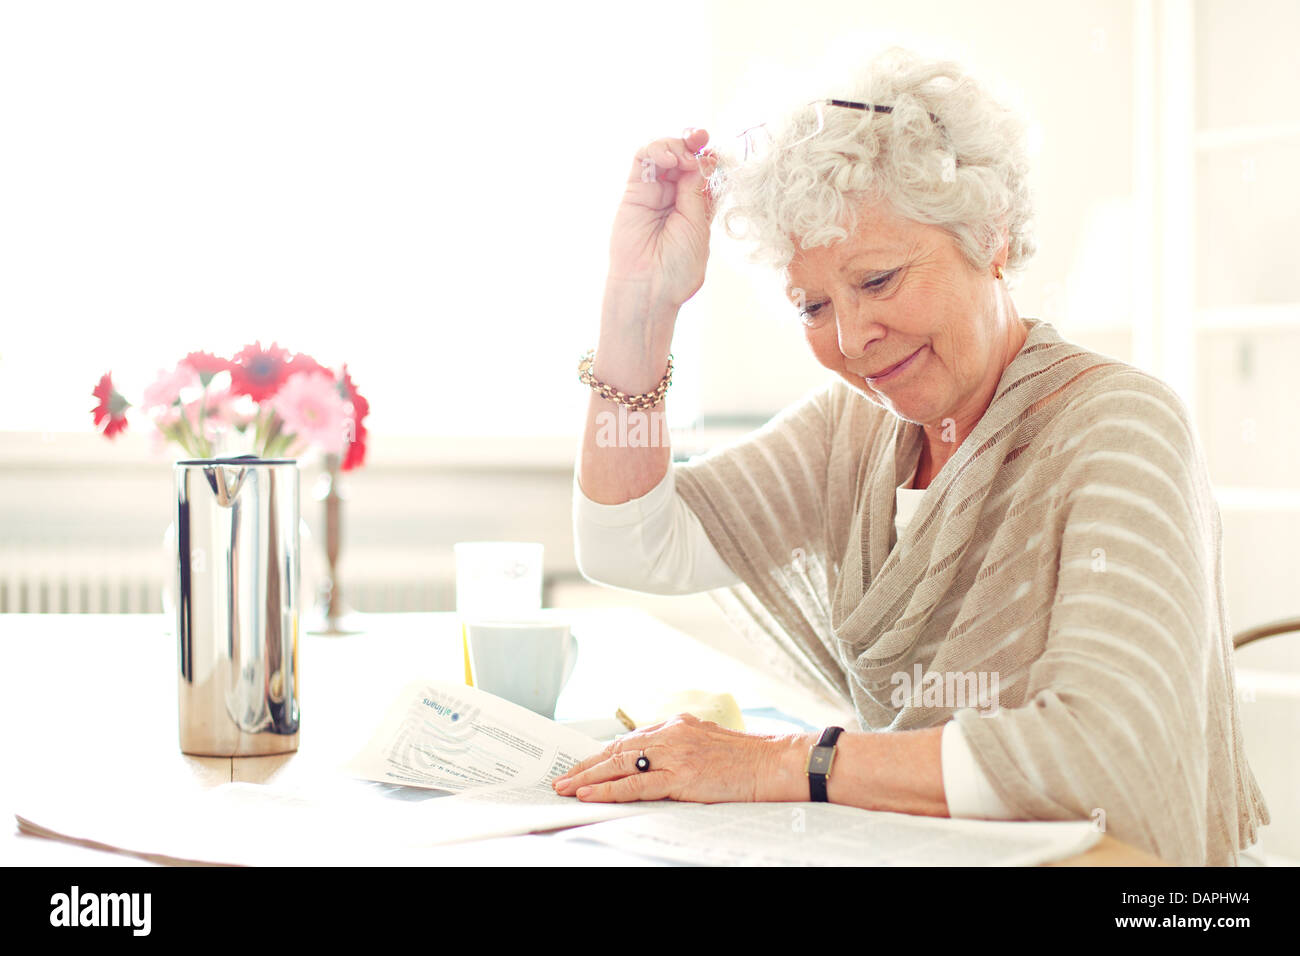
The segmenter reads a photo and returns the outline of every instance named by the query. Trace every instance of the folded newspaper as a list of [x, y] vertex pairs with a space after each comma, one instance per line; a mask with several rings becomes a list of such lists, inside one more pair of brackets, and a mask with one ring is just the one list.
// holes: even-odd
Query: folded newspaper
[[1090, 822], [1010, 822], [937, 818], [865, 810], [823, 803], [733, 803], [709, 805], [679, 804], [664, 812], [630, 819], [605, 822], [566, 831], [565, 840], [595, 843], [644, 857], [700, 865], [801, 866], [1034, 866], [1083, 854], [1099, 840], [1102, 833]]
[[569, 828], [568, 839], [593, 842], [644, 858], [704, 864], [820, 865], [1033, 865], [1082, 853], [1101, 836], [1089, 823], [1005, 823], [924, 818], [821, 804], [679, 804], [668, 801], [594, 805], [554, 794], [551, 781], [603, 746], [600, 741], [475, 688], [447, 682], [416, 682], [403, 689], [364, 748], [338, 774], [293, 788], [269, 784], [228, 783], [206, 790], [106, 789], [89, 798], [76, 793], [32, 798], [15, 812], [21, 831], [166, 863], [339, 865], [343, 864], [440, 862], [436, 846]]
[[105, 788], [93, 794], [49, 792], [22, 797], [15, 815], [21, 832], [129, 854], [156, 862], [248, 865], [419, 862], [418, 851], [441, 845], [553, 830], [657, 810], [662, 804], [588, 804], [554, 794], [550, 781], [605, 744], [507, 701], [468, 686], [445, 682], [415, 682], [404, 687], [365, 747], [338, 772], [291, 787], [274, 784], [227, 783], [205, 790], [188, 787]]

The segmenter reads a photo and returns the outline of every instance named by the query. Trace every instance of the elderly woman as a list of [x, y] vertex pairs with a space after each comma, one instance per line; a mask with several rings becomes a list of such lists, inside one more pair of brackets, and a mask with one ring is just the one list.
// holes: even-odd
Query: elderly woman
[[[614, 230], [598, 347], [581, 369], [593, 393], [575, 485], [575, 521], [580, 567], [591, 580], [660, 593], [717, 592], [750, 630], [775, 643], [803, 677], [854, 708], [859, 729], [777, 737], [742, 734], [685, 716], [626, 736], [555, 782], [557, 791], [583, 800], [826, 801], [915, 814], [1033, 820], [1094, 819], [1120, 839], [1176, 864], [1232, 864], [1269, 817], [1242, 748], [1223, 586], [1219, 517], [1188, 411], [1169, 386], [1133, 367], [1064, 341], [1049, 323], [1020, 317], [1004, 282], [1033, 254], [1023, 128], [956, 67], [892, 49], [873, 62], [854, 87], [798, 112], [781, 129], [748, 134], [765, 151], [736, 162], [708, 150], [705, 131], [647, 144], [636, 156]], [[780, 268], [813, 354], [835, 377], [746, 440], [677, 466], [663, 442], [610, 440], [609, 416], [659, 413], [670, 377], [669, 351], [678, 309], [703, 285], [714, 206], [728, 199], [727, 230], [740, 220]]]

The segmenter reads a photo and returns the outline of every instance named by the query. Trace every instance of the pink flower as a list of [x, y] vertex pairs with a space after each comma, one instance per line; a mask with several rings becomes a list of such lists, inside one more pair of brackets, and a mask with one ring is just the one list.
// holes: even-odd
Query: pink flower
[[168, 406], [159, 408], [152, 412], [151, 417], [155, 425], [161, 430], [175, 424], [180, 420], [181, 414], [181, 408], [178, 406]]
[[271, 400], [274, 411], [283, 419], [285, 431], [329, 454], [341, 454], [349, 438], [351, 418], [347, 401], [342, 397], [332, 376], [324, 372], [301, 372], [288, 378]]
[[156, 454], [162, 453], [166, 448], [169, 442], [177, 440], [175, 433], [171, 431], [181, 418], [181, 407], [177, 405], [155, 407], [150, 413], [150, 418], [155, 427], [152, 431], [151, 451]]
[[182, 411], [191, 431], [195, 435], [211, 440], [223, 424], [219, 417], [213, 414], [213, 410], [210, 406], [205, 413], [203, 409], [203, 403], [201, 399], [196, 399], [183, 405]]
[[203, 351], [192, 351], [181, 361], [192, 368], [199, 374], [202, 384], [206, 387], [216, 375], [224, 371], [229, 371], [232, 365], [230, 361]]
[[154, 415], [152, 420], [156, 427], [151, 430], [151, 454], [160, 455], [167, 450], [168, 445], [171, 440], [163, 430], [174, 423], [179, 417], [179, 409], [171, 408]]
[[[237, 417], [234, 405], [238, 397], [229, 388], [218, 390], [214, 389], [205, 392], [203, 397], [206, 401], [205, 422], [211, 425], [224, 427], [237, 424]], [[196, 429], [202, 404], [199, 399], [185, 405], [186, 416]]]
[[236, 391], [233, 387], [210, 390], [207, 394], [207, 421], [242, 431], [254, 422], [258, 408], [257, 404], [246, 396]]
[[238, 397], [232, 395], [229, 389], [207, 389], [197, 397], [187, 402], [167, 405], [155, 405], [149, 414], [156, 427], [154, 448], [156, 452], [168, 441], [181, 441], [187, 453], [200, 456], [214, 454], [230, 437], [232, 431], [244, 424], [245, 416], [241, 416], [235, 406]]
[[159, 370], [159, 376], [154, 383], [146, 388], [143, 394], [142, 407], [146, 412], [155, 408], [172, 406], [179, 400], [182, 389], [200, 384], [199, 373], [189, 365], [183, 362], [172, 371]]

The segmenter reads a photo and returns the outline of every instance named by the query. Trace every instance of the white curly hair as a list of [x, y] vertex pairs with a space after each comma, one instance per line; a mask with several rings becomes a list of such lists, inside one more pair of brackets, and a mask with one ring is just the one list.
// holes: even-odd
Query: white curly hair
[[832, 91], [834, 98], [890, 107], [892, 112], [825, 106], [823, 131], [799, 143], [816, 129], [816, 112], [808, 106], [767, 127], [773, 145], [748, 162], [719, 151], [719, 165], [708, 181], [727, 235], [757, 244], [750, 258], [785, 270], [796, 252], [791, 236], [806, 248], [828, 245], [846, 238], [856, 229], [858, 206], [883, 201], [899, 217], [946, 228], [974, 269], [987, 269], [1004, 240], [1009, 244], [1008, 272], [1018, 272], [1034, 253], [1025, 125], [1017, 115], [1000, 105], [952, 61], [927, 59], [895, 46], [875, 56], [847, 88]]

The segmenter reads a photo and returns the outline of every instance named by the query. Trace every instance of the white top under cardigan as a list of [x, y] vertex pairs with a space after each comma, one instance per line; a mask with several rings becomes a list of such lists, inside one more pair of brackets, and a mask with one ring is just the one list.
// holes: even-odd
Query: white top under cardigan
[[[689, 594], [737, 584], [739, 580], [718, 554], [693, 511], [675, 493], [672, 463], [662, 480], [644, 496], [621, 504], [603, 505], [587, 498], [575, 476], [574, 486], [574, 523], [576, 560], [583, 575], [593, 582], [657, 594]], [[942, 782], [951, 818], [1010, 819], [1015, 815], [997, 795], [978, 766], [956, 721], [945, 723], [941, 742]], [[896, 489], [895, 548], [926, 490], [909, 488], [914, 474]]]

